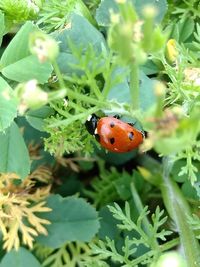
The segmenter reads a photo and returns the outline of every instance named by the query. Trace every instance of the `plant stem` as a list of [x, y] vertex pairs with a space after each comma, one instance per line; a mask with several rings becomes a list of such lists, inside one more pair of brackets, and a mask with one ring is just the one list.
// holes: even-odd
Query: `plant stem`
[[57, 76], [60, 87], [60, 89], [64, 89], [65, 88], [65, 84], [61, 73], [58, 65], [55, 59], [52, 63], [56, 76]]
[[130, 78], [130, 92], [132, 103], [132, 105], [134, 109], [138, 109], [139, 107], [139, 69], [137, 64], [133, 62], [131, 65]]
[[62, 126], [62, 125], [66, 126], [77, 120], [82, 120], [87, 117], [91, 114], [96, 112], [100, 109], [98, 107], [95, 107], [91, 108], [87, 110], [83, 113], [80, 113], [76, 115], [72, 116], [71, 117], [57, 122], [52, 124], [49, 126], [50, 128]]
[[186, 261], [188, 267], [196, 267], [200, 266], [200, 247], [194, 233], [190, 228], [190, 226], [186, 218], [191, 216], [190, 208], [181, 191], [175, 182], [171, 179], [170, 174], [171, 169], [173, 165], [173, 162], [170, 157], [166, 157], [163, 161], [163, 182], [160, 187], [165, 205], [170, 215], [174, 221], [178, 230], [180, 237], [180, 241], [184, 257]]
[[[137, 209], [139, 215], [140, 213], [141, 215], [141, 211], [142, 212], [144, 208], [140, 198], [136, 189], [134, 183], [131, 183], [131, 189], [132, 197]], [[149, 226], [150, 226], [149, 220], [148, 219], [146, 215], [143, 220], [143, 226], [146, 233], [149, 237], [149, 240], [151, 240], [152, 235], [152, 231]], [[158, 248], [158, 242], [156, 240], [152, 240], [152, 245], [154, 249]]]
[[89, 96], [73, 91], [70, 89], [68, 89], [68, 96], [74, 98], [79, 99], [77, 100], [85, 101], [83, 102], [98, 106], [104, 106], [104, 107], [106, 106], [106, 102], [98, 100]]

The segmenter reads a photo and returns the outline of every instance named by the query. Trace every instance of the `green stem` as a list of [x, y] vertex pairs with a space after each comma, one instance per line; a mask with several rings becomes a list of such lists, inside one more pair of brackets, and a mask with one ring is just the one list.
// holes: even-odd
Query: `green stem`
[[79, 99], [77, 100], [85, 101], [83, 102], [91, 104], [93, 105], [105, 107], [106, 106], [106, 102], [98, 100], [86, 95], [78, 93], [78, 92], [73, 91], [70, 89], [68, 89], [68, 96], [74, 98]]
[[171, 179], [170, 174], [171, 169], [173, 165], [173, 161], [169, 157], [165, 157], [163, 161], [163, 182], [160, 187], [165, 205], [170, 215], [174, 221], [178, 230], [180, 237], [180, 241], [182, 248], [183, 254], [186, 261], [188, 267], [196, 267], [200, 266], [200, 247], [194, 233], [190, 228], [190, 226], [187, 220], [187, 217], [191, 216], [190, 208], [180, 189], [175, 182]]
[[52, 63], [55, 73], [58, 79], [59, 84], [61, 89], [65, 88], [65, 85], [62, 74], [61, 73], [58, 65], [55, 59]]
[[89, 109], [83, 113], [78, 114], [70, 117], [70, 118], [65, 119], [52, 124], [49, 126], [50, 128], [62, 126], [62, 125], [66, 126], [77, 120], [82, 120], [89, 116], [89, 115], [98, 111], [99, 109], [99, 107], [94, 107]]
[[180, 238], [176, 238], [167, 242], [162, 245], [159, 246], [161, 252], [167, 251], [168, 250], [174, 247], [175, 247], [180, 244]]
[[[144, 209], [143, 205], [136, 189], [134, 183], [131, 183], [131, 189], [132, 197], [137, 209], [139, 215], [140, 213], [141, 215], [141, 213]], [[149, 226], [150, 226], [150, 223], [147, 217], [147, 215], [143, 220], [143, 226], [146, 233], [149, 237], [149, 241], [151, 239], [152, 235], [152, 231]], [[159, 248], [158, 247], [158, 243], [155, 239], [150, 241], [152, 241], [152, 247], [155, 249]]]
[[136, 63], [132, 63], [131, 67], [130, 78], [130, 92], [132, 103], [132, 105], [134, 109], [138, 109], [139, 107], [139, 69], [137, 64]]

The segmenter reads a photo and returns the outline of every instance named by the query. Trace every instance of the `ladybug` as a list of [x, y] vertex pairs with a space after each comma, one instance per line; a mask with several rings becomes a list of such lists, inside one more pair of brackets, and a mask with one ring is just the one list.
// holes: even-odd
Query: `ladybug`
[[85, 124], [88, 131], [91, 135], [95, 136], [96, 140], [100, 143], [102, 147], [112, 152], [121, 153], [128, 152], [136, 148], [143, 142], [144, 137], [144, 133], [134, 128], [133, 124], [124, 122], [118, 118], [120, 116], [108, 117], [104, 117], [100, 118], [93, 114], [88, 118]]

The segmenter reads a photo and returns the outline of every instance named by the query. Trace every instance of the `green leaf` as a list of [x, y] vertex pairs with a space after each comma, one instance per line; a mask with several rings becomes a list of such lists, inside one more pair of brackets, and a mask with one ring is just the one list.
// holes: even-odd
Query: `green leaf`
[[0, 158], [0, 172], [5, 173], [15, 173], [20, 176], [21, 179], [25, 178], [29, 173], [30, 171], [30, 161], [27, 148], [25, 144], [24, 140], [17, 125], [13, 122], [10, 127], [6, 129], [5, 133], [0, 133], [0, 145], [1, 149]]
[[[109, 26], [110, 22], [110, 16], [111, 12], [118, 13], [118, 8], [117, 4], [115, 0], [101, 0], [101, 2], [97, 10], [96, 11], [96, 15], [95, 17], [97, 21], [100, 26]], [[160, 23], [162, 20], [167, 10], [167, 4], [166, 0], [159, 1], [151, 0], [132, 0], [133, 5], [134, 5], [137, 12], [140, 17], [142, 17], [142, 12], [143, 8], [147, 5], [154, 5], [157, 10], [158, 11], [155, 20], [156, 23]]]
[[45, 126], [44, 119], [48, 117], [54, 113], [53, 109], [48, 106], [44, 106], [36, 110], [31, 110], [26, 113], [26, 118], [28, 122], [29, 122], [31, 126], [40, 131], [44, 131], [44, 129], [43, 127]]
[[26, 248], [21, 247], [18, 251], [13, 250], [5, 254], [0, 264], [0, 267], [37, 267], [41, 267], [41, 265], [37, 259], [36, 259], [32, 253], [25, 249]]
[[180, 21], [178, 24], [179, 28], [179, 42], [184, 42], [191, 36], [194, 31], [194, 20], [190, 18], [186, 18], [184, 21]]
[[48, 219], [52, 223], [46, 227], [48, 232], [48, 236], [39, 236], [37, 239], [38, 242], [53, 248], [57, 248], [59, 247], [68, 241], [85, 241], [87, 242], [91, 240], [97, 232], [99, 227], [99, 223], [97, 213], [95, 209], [88, 203], [83, 199], [72, 196], [72, 197], [63, 198], [59, 195], [51, 195], [47, 200], [47, 206], [51, 208], [53, 211], [43, 215], [43, 218]]
[[83, 71], [73, 67], [73, 65], [74, 65], [78, 64], [78, 60], [75, 57], [75, 56], [69, 53], [62, 52], [58, 55], [57, 59], [57, 63], [60, 69], [61, 73], [72, 76], [74, 73], [79, 76], [84, 73]]
[[14, 118], [16, 117], [17, 113], [17, 101], [14, 95], [13, 91], [4, 79], [0, 77], [0, 131], [4, 130], [8, 127], [9, 127]]
[[26, 22], [17, 33], [7, 47], [4, 52], [1, 59], [0, 63], [2, 67], [5, 67], [21, 59], [30, 55], [29, 48], [29, 41], [28, 43], [30, 33], [39, 29], [31, 22]]
[[[141, 71], [140, 74], [140, 106], [143, 111], [148, 110], [155, 102], [154, 85], [154, 81], [149, 78]], [[117, 101], [120, 103], [131, 103], [130, 91], [127, 79], [125, 77], [124, 81], [118, 84], [111, 89], [108, 96], [108, 99]], [[115, 74], [120, 75], [122, 70], [123, 69], [119, 69]]]
[[119, 238], [119, 228], [118, 230], [117, 225], [118, 221], [112, 216], [112, 214], [108, 208], [109, 207], [104, 207], [100, 209], [99, 215], [101, 219], [100, 224], [100, 229], [98, 235], [99, 238], [105, 240], [107, 236], [108, 237], [115, 240]]
[[157, 11], [157, 14], [155, 18], [155, 23], [160, 23], [164, 17], [167, 11], [168, 6], [167, 5], [167, 1], [165, 0], [132, 0], [133, 3], [135, 7], [137, 12], [142, 19], [142, 12], [144, 7], [150, 5], [155, 7]]
[[49, 62], [41, 63], [40, 63], [35, 55], [30, 55], [26, 57], [18, 61], [17, 61], [10, 65], [2, 69], [2, 73], [6, 78], [19, 82], [25, 82], [32, 79], [37, 79], [39, 83], [43, 84], [44, 83], [48, 80], [52, 71], [52, 67]]
[[5, 28], [4, 19], [4, 15], [0, 10], [0, 26], [1, 24], [0, 31], [0, 45], [1, 47], [2, 39], [4, 34]]
[[96, 20], [100, 26], [109, 26], [110, 22], [110, 14], [111, 12], [116, 13], [118, 12], [118, 8], [117, 3], [113, 0], [101, 0], [101, 2], [99, 6], [96, 11], [96, 17], [95, 15]]
[[19, 82], [23, 82], [27, 81], [31, 79], [38, 79], [39, 83], [43, 83], [47, 81], [50, 76], [52, 71], [52, 65], [48, 62], [40, 63], [36, 57], [30, 53], [29, 48], [29, 36], [31, 32], [38, 30], [39, 29], [30, 22], [26, 22], [21, 28], [12, 40], [8, 46], [5, 50], [3, 54], [0, 62], [1, 70], [2, 74], [7, 78]]
[[83, 52], [87, 49], [89, 45], [93, 47], [95, 51], [101, 51], [102, 47], [106, 47], [106, 44], [103, 36], [94, 26], [90, 24], [88, 20], [81, 16], [74, 13], [73, 13], [71, 17], [71, 23], [70, 27], [60, 32], [53, 33], [55, 38], [59, 43], [60, 47], [60, 52], [69, 53], [70, 55], [71, 51], [70, 44], [72, 42], [73, 46], [82, 48], [82, 52]]
[[147, 75], [150, 75], [155, 74], [159, 72], [159, 69], [157, 65], [151, 60], [147, 60], [145, 64], [141, 66], [142, 71]]

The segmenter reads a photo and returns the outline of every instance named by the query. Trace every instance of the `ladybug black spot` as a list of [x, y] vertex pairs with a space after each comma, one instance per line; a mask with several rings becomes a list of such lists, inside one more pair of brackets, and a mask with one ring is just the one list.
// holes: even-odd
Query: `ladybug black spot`
[[113, 145], [115, 142], [115, 138], [110, 138], [110, 143]]
[[112, 129], [115, 125], [115, 123], [113, 122], [112, 123], [111, 121], [110, 126]]
[[132, 141], [134, 137], [134, 133], [133, 132], [129, 132], [128, 136], [129, 140], [131, 140]]

